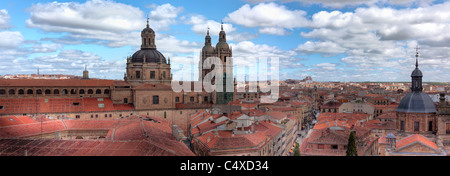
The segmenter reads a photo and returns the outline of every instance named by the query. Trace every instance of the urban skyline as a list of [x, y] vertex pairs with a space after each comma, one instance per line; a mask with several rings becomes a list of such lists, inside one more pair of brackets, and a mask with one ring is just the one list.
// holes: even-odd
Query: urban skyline
[[126, 58], [139, 48], [139, 31], [144, 27], [147, 15], [150, 19], [150, 25], [157, 33], [156, 44], [165, 57], [171, 57], [174, 79], [183, 74], [181, 67], [198, 61], [198, 55], [203, 45], [203, 39], [209, 27], [213, 42], [217, 41], [221, 23], [228, 35], [228, 41], [234, 50], [233, 57], [240, 57], [245, 59], [236, 63], [246, 65], [245, 58], [252, 57], [280, 57], [280, 79], [300, 79], [310, 75], [315, 81], [380, 82], [409, 82], [408, 74], [414, 66], [415, 47], [419, 44], [420, 50], [419, 64], [425, 73], [424, 82], [450, 82], [447, 71], [450, 67], [448, 60], [449, 21], [448, 12], [449, 2], [433, 1], [353, 1], [349, 3], [345, 1], [316, 1], [312, 2], [304, 0], [294, 1], [219, 1], [209, 4], [204, 1], [185, 2], [167, 1], [138, 2], [130, 1], [67, 1], [61, 2], [39, 1], [15, 1], [3, 2], [0, 11], [0, 35], [3, 39], [0, 44], [2, 71], [0, 75], [13, 74], [33, 74], [39, 68], [42, 74], [59, 74], [80, 75], [86, 64], [93, 78], [123, 79]]

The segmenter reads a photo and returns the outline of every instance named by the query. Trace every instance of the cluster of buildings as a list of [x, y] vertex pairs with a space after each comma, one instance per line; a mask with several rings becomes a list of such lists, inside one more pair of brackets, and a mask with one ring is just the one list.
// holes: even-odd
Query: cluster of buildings
[[[61, 77], [34, 75], [30, 77], [6, 77], [0, 80], [0, 155], [126, 155], [147, 156], [158, 155], [239, 156], [291, 156], [295, 148], [299, 148], [301, 155], [324, 155], [343, 156], [346, 152], [350, 132], [356, 133], [357, 149], [358, 155], [447, 155], [450, 145], [450, 108], [446, 92], [450, 89], [444, 85], [423, 85], [422, 80], [422, 72], [416, 67], [411, 76], [412, 83], [361, 83], [313, 82], [311, 76], [299, 81], [289, 80], [280, 83], [278, 100], [269, 104], [261, 101], [261, 97], [268, 94], [257, 91], [236, 92], [236, 81], [233, 81], [234, 91], [174, 91], [172, 87], [172, 77], [170, 60], [157, 50], [155, 42], [155, 32], [150, 27], [147, 20], [147, 26], [141, 31], [141, 49], [128, 57], [123, 80], [89, 79], [89, 71], [85, 68], [82, 77]], [[200, 65], [209, 57], [218, 57], [224, 66], [232, 61], [232, 50], [226, 41], [226, 32], [222, 29], [219, 34], [219, 42], [213, 47], [208, 29], [200, 56]], [[199, 82], [184, 82], [183, 87], [194, 88], [196, 83], [200, 83], [213, 71], [199, 66]], [[227, 74], [231, 68], [224, 67], [222, 75], [224, 82], [235, 77]], [[252, 84], [245, 82], [246, 87]]]
[[411, 75], [412, 80], [410, 90], [390, 90], [373, 85], [368, 92], [359, 86], [345, 86], [340, 88], [332, 87], [330, 92], [324, 92], [318, 91], [319, 109], [320, 113], [313, 128], [302, 142], [300, 147], [301, 155], [307, 155], [344, 156], [347, 148], [350, 132], [356, 133], [357, 154], [365, 156], [446, 156], [450, 151], [450, 112], [446, 90], [439, 93], [439, 101], [433, 101], [432, 96], [437, 92], [429, 92], [425, 93], [422, 81], [423, 74], [418, 67], [418, 52], [416, 58], [416, 66]]

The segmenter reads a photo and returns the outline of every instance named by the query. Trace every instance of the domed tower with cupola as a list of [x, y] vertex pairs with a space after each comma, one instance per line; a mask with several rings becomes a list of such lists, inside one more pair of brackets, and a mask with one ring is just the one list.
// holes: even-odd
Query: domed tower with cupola
[[170, 62], [170, 58], [166, 59], [162, 53], [158, 51], [155, 42], [155, 32], [149, 25], [149, 19], [147, 19], [147, 23], [146, 27], [141, 32], [141, 49], [137, 51], [131, 56], [127, 58], [127, 65], [126, 72], [124, 76], [125, 80], [135, 86], [138, 85], [148, 83], [157, 83], [170, 84], [172, 79], [171, 74]]
[[[221, 30], [219, 33], [219, 41], [214, 48], [211, 41], [211, 37], [209, 33], [209, 27], [207, 33], [205, 37], [205, 44], [200, 54], [199, 65], [199, 81], [205, 80], [205, 76], [215, 68], [214, 66], [210, 69], [206, 69], [202, 68], [203, 64], [204, 64], [208, 57], [216, 57], [220, 59], [222, 63], [223, 82], [218, 83], [216, 86], [216, 91], [218, 86], [221, 86], [223, 91], [219, 91], [213, 92], [212, 97], [212, 102], [215, 104], [227, 104], [234, 100], [233, 64], [232, 59], [232, 48], [228, 44], [226, 40], [226, 34], [223, 28], [223, 22], [221, 25]], [[227, 82], [233, 84], [233, 90], [227, 90], [226, 87]], [[215, 83], [215, 77], [210, 81], [214, 85]], [[227, 74], [227, 69], [228, 71], [229, 74]]]
[[411, 92], [407, 93], [401, 100], [396, 110], [397, 120], [397, 127], [399, 132], [410, 133], [431, 134], [435, 134], [437, 130], [437, 126], [436, 113], [437, 111], [434, 103], [430, 96], [423, 92], [422, 81], [423, 74], [422, 73], [418, 66], [418, 56], [419, 58], [418, 48], [416, 48], [416, 61], [415, 68], [411, 74]]

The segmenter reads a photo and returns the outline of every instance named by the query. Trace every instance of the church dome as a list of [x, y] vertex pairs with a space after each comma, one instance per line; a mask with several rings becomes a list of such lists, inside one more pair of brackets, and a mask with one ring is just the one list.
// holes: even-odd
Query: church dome
[[229, 48], [229, 46], [227, 42], [221, 41], [216, 44], [216, 49], [219, 50], [228, 50]]
[[202, 52], [207, 53], [214, 53], [214, 48], [210, 45], [206, 45], [202, 48]]
[[414, 91], [405, 95], [400, 102], [396, 110], [397, 112], [416, 113], [433, 113], [437, 112], [434, 103], [430, 97], [430, 96], [425, 93], [421, 91]]
[[141, 33], [155, 33], [153, 29], [148, 27], [146, 28], [144, 28]]
[[138, 62], [144, 62], [144, 56], [146, 60], [145, 62], [152, 63], [160, 63], [160, 59], [162, 59], [162, 63], [166, 63], [166, 58], [156, 49], [141, 49], [133, 54], [132, 57], [131, 62], [135, 63]]
[[423, 77], [423, 75], [421, 71], [419, 70], [421, 69], [415, 68], [412, 73], [411, 76], [412, 77], [417, 77], [418, 76]]

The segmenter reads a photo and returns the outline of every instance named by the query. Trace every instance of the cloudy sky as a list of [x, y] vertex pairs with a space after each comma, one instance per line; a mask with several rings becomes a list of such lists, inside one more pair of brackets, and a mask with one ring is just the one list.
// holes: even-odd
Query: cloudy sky
[[415, 48], [418, 44], [420, 48], [419, 66], [424, 74], [424, 81], [450, 81], [450, 2], [427, 0], [238, 0], [217, 1], [213, 0], [169, 1], [98, 0], [76, 1], [14, 0], [16, 1], [0, 1], [0, 75], [11, 74], [35, 74], [39, 66], [40, 73], [81, 75], [86, 64], [93, 78], [122, 79], [125, 71], [126, 58], [138, 50], [140, 46], [140, 31], [145, 27], [147, 15], [150, 19], [150, 27], [156, 31], [156, 45], [166, 58], [170, 57], [174, 76], [180, 75], [183, 67], [190, 63], [197, 63], [199, 53], [203, 45], [207, 27], [210, 28], [213, 45], [218, 42], [221, 21], [223, 20], [228, 42], [233, 49], [233, 57], [278, 57], [280, 61], [280, 79], [302, 79], [309, 74], [316, 81], [410, 81], [410, 76], [415, 64]]

